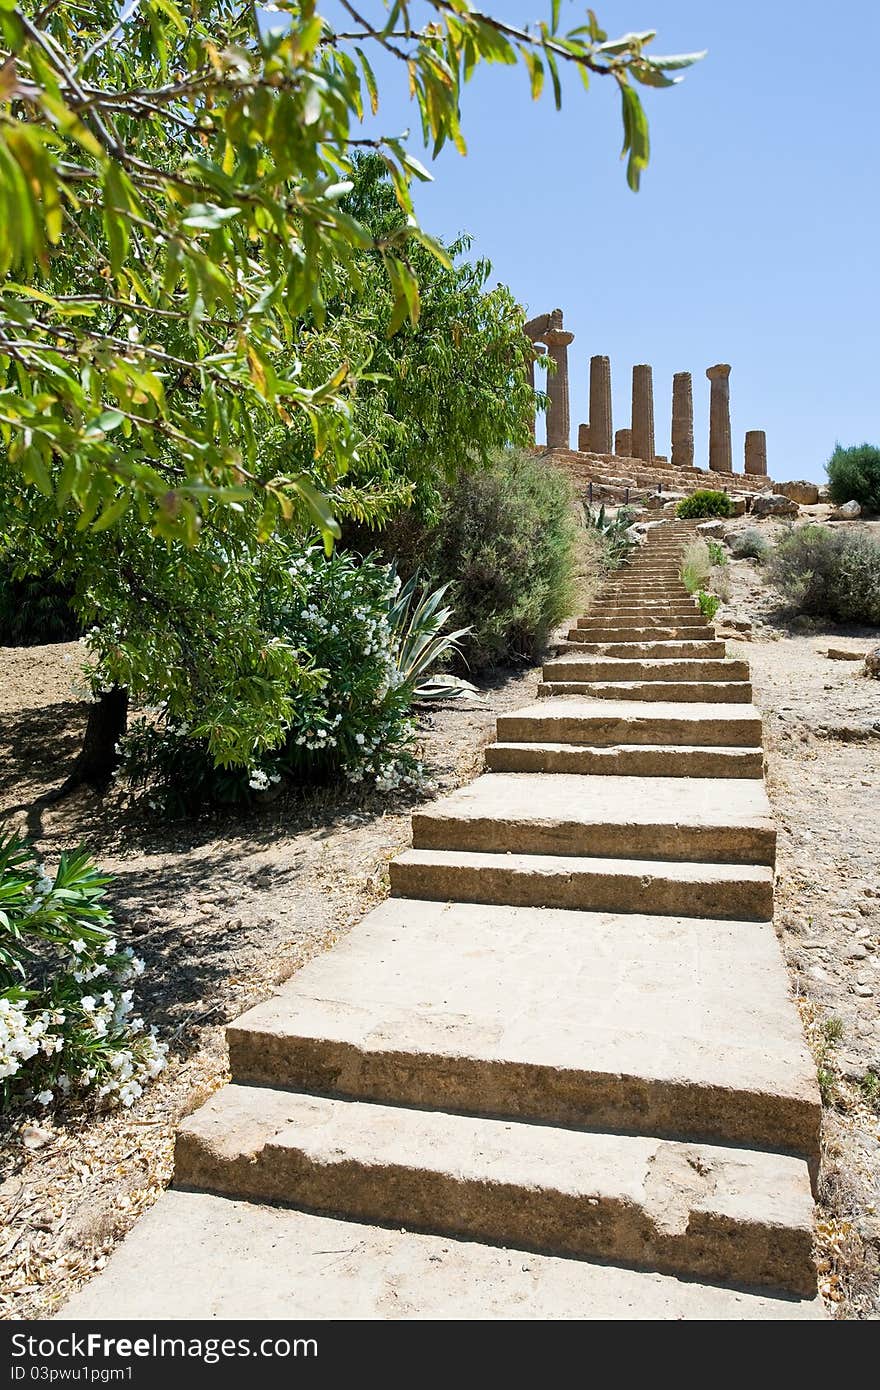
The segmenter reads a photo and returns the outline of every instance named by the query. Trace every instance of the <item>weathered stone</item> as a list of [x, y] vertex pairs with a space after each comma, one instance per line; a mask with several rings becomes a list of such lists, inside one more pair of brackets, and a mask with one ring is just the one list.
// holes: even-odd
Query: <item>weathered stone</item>
[[612, 406], [610, 359], [606, 356], [592, 356], [590, 364], [590, 406], [589, 437], [592, 451], [610, 455], [613, 447]]
[[729, 473], [733, 471], [732, 460], [729, 397], [729, 377], [731, 368], [729, 364], [716, 364], [705, 371], [711, 384], [710, 406], [709, 470]]
[[578, 428], [578, 442], [577, 447], [579, 452], [591, 452], [590, 435], [590, 428], [589, 424], [581, 423]]
[[830, 520], [853, 520], [858, 518], [861, 514], [862, 509], [859, 503], [855, 500], [850, 500], [837, 508], [831, 515]]
[[866, 654], [865, 659], [865, 663], [866, 673], [874, 678], [880, 678], [880, 645]]
[[777, 484], [778, 491], [801, 505], [814, 505], [818, 503], [820, 490], [817, 484], [802, 480], [795, 480]]
[[724, 534], [724, 524], [722, 520], [718, 519], [714, 519], [701, 522], [697, 524], [697, 531], [703, 538], [721, 538]]
[[798, 504], [790, 498], [779, 494], [762, 494], [754, 498], [752, 505], [752, 514], [756, 516], [769, 516], [790, 517], [797, 516], [799, 512]]
[[653, 461], [655, 455], [654, 440], [654, 415], [652, 369], [650, 365], [641, 364], [633, 366], [632, 381], [632, 407], [631, 444], [633, 456], [649, 462]]
[[746, 510], [746, 499], [743, 497], [735, 497], [731, 499], [733, 506], [733, 511], [732, 515], [738, 517], [744, 515]]
[[672, 408], [672, 444], [671, 461], [674, 466], [693, 467], [694, 461], [692, 378], [690, 372], [680, 372], [673, 375]]
[[615, 455], [623, 457], [632, 457], [631, 429], [620, 429], [615, 433], [614, 444], [614, 451]]
[[744, 458], [744, 467], [746, 475], [761, 476], [767, 476], [767, 464], [766, 433], [762, 430], [750, 430], [745, 433]]
[[864, 653], [844, 648], [829, 647], [826, 652], [826, 656], [830, 659], [848, 661], [858, 661], [862, 659]]
[[549, 329], [543, 336], [549, 355], [556, 363], [556, 371], [548, 372], [547, 391], [549, 402], [547, 416], [547, 447], [552, 448], [570, 448], [570, 418], [568, 364], [568, 348], [575, 335], [560, 328]]

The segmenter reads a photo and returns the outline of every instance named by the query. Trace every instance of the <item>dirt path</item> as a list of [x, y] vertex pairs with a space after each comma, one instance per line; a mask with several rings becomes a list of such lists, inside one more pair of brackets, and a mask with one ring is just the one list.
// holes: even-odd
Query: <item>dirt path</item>
[[769, 793], [778, 821], [776, 923], [820, 1073], [825, 1106], [823, 1175], [820, 1196], [820, 1282], [838, 1317], [880, 1317], [880, 886], [880, 682], [865, 677], [863, 662], [828, 658], [828, 648], [863, 653], [879, 644], [877, 630], [833, 627], [796, 620], [793, 628], [776, 615], [776, 601], [752, 561], [733, 561], [731, 609], [753, 623], [753, 640], [729, 643], [728, 651], [751, 661], [755, 703], [764, 710]]
[[[114, 880], [111, 896], [121, 940], [132, 945], [148, 964], [140, 995], [145, 1015], [172, 1045], [171, 1064], [131, 1110], [57, 1124], [28, 1117], [9, 1126], [2, 1138], [0, 1316], [47, 1317], [89, 1274], [101, 1268], [110, 1249], [169, 1181], [175, 1126], [225, 1078], [224, 1023], [270, 993], [275, 985], [356, 922], [387, 889], [387, 862], [408, 838], [410, 813], [415, 800], [341, 789], [281, 799], [250, 817], [211, 816], [193, 823], [153, 824], [114, 790], [103, 802], [87, 790], [44, 812], [37, 828], [39, 850], [51, 863], [63, 849], [85, 842]], [[76, 643], [29, 649], [0, 649], [0, 817], [25, 829], [32, 801], [58, 784], [78, 747], [87, 709], [70, 694], [80, 655]], [[424, 756], [438, 792], [457, 786], [477, 772], [498, 712], [533, 699], [539, 672], [531, 670], [485, 689], [485, 703], [438, 708], [423, 719]]]

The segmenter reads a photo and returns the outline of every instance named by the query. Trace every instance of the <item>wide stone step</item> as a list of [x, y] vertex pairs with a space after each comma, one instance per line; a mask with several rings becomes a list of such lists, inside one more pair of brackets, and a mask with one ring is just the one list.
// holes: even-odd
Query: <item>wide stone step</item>
[[294, 1209], [231, 1199], [207, 1193], [170, 1190], [142, 1216], [102, 1270], [65, 1305], [62, 1318], [102, 1324], [110, 1320], [167, 1321], [455, 1320], [542, 1321], [632, 1320], [823, 1320], [821, 1299], [778, 1296], [601, 1263], [501, 1248], [477, 1242], [346, 1221]]
[[233, 1081], [557, 1124], [733, 1143], [749, 1143], [817, 1158], [821, 1108], [814, 1073], [771, 924], [513, 907], [391, 899], [372, 911], [327, 954], [314, 958], [273, 996], [227, 1027]]
[[665, 628], [671, 626], [679, 630], [685, 627], [705, 629], [707, 625], [705, 618], [696, 610], [672, 613], [668, 610], [638, 610], [634, 612], [623, 611], [616, 609], [578, 619], [576, 625], [578, 631], [601, 632], [610, 628], [627, 628], [642, 629], [658, 627]]
[[669, 701], [725, 703], [752, 703], [752, 687], [750, 681], [696, 681], [688, 682], [669, 680], [619, 682], [544, 681], [540, 683], [537, 692], [539, 697], [563, 696], [577, 696], [618, 700], [629, 698], [639, 701]]
[[685, 640], [692, 641], [713, 639], [715, 629], [703, 623], [697, 624], [687, 623], [680, 625], [676, 622], [667, 625], [653, 624], [630, 625], [614, 627], [602, 625], [594, 629], [573, 628], [569, 630], [568, 640], [574, 642], [602, 640], [607, 643], [615, 642], [666, 641]]
[[761, 777], [763, 773], [763, 751], [761, 747], [725, 748], [666, 745], [614, 745], [610, 747], [595, 747], [563, 743], [495, 742], [486, 749], [486, 766], [490, 771], [506, 772], [599, 774], [624, 776], [731, 777]]
[[812, 1258], [812, 1204], [806, 1162], [797, 1157], [634, 1136], [586, 1133], [552, 1127], [229, 1085], [183, 1123], [176, 1144], [175, 1181], [180, 1186], [287, 1203], [329, 1213], [545, 1251], [613, 1260], [656, 1270], [813, 1294], [816, 1278]]
[[[631, 616], [642, 615], [663, 617], [669, 615], [679, 615], [703, 617], [694, 602], [688, 599], [669, 602], [660, 600], [596, 602], [586, 617]], [[576, 625], [581, 624], [579, 618]]]
[[749, 663], [741, 659], [650, 659], [636, 660], [621, 658], [581, 658], [570, 656], [545, 663], [543, 673], [544, 681], [586, 681], [606, 679], [617, 680], [669, 680], [749, 681]]
[[720, 639], [675, 640], [656, 637], [652, 640], [624, 641], [607, 641], [593, 642], [584, 637], [579, 640], [563, 641], [557, 644], [557, 650], [574, 652], [580, 654], [627, 658], [684, 658], [725, 657], [725, 642]]
[[773, 868], [763, 865], [692, 863], [634, 859], [590, 858], [585, 856], [502, 854], [412, 849], [390, 863], [391, 892], [398, 897], [626, 913], [703, 916], [739, 920], [769, 920], [773, 913]]
[[762, 742], [762, 720], [757, 708], [725, 705], [684, 705], [677, 703], [600, 702], [589, 700], [568, 700], [560, 702], [541, 701], [497, 717], [497, 739], [501, 742], [543, 742], [588, 745], [596, 747], [655, 744], [757, 748]]
[[499, 853], [552, 854], [593, 857], [660, 858], [672, 860], [773, 865], [775, 854], [775, 827], [762, 783], [740, 780], [512, 774], [491, 773], [413, 813], [413, 847]]

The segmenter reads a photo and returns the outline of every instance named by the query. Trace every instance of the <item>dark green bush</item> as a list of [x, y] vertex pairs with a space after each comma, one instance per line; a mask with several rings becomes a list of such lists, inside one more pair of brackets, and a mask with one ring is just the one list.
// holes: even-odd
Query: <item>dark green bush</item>
[[869, 511], [880, 511], [880, 448], [866, 443], [845, 448], [838, 444], [826, 466], [829, 480], [829, 490], [833, 501], [839, 505], [854, 499]]
[[70, 606], [72, 587], [59, 584], [44, 576], [29, 576], [22, 579], [14, 578], [10, 568], [0, 566], [0, 646], [28, 646], [75, 640], [79, 635], [79, 624]]
[[804, 613], [845, 622], [880, 624], [880, 542], [863, 529], [834, 530], [827, 527], [809, 525], [791, 531], [776, 545], [768, 565], [769, 576], [779, 591]]
[[453, 581], [454, 626], [472, 628], [461, 644], [470, 670], [536, 660], [551, 630], [571, 612], [574, 596], [578, 528], [572, 489], [563, 472], [525, 453], [510, 451], [499, 456], [489, 468], [464, 473], [446, 490], [440, 520], [425, 542], [430, 553], [425, 560], [436, 582]]
[[729, 517], [733, 515], [734, 507], [732, 500], [728, 494], [720, 490], [698, 489], [688, 497], [681, 500], [676, 507], [676, 515], [680, 518], [688, 519], [712, 517]]

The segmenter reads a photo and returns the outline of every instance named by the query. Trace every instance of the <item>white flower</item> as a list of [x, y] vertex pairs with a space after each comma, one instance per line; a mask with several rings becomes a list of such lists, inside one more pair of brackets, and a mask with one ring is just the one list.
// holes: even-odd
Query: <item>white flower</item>
[[77, 954], [81, 954], [86, 948], [86, 943], [84, 939], [80, 938], [76, 938], [71, 941], [70, 946], [72, 951]]
[[36, 1095], [35, 1099], [40, 1105], [45, 1106], [49, 1105], [53, 1099], [53, 1091], [48, 1089], [42, 1091]]

